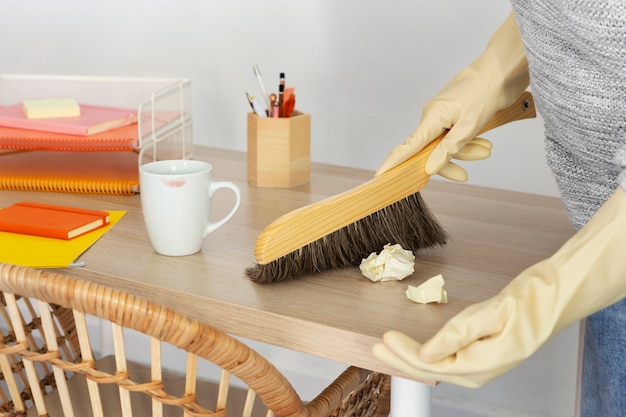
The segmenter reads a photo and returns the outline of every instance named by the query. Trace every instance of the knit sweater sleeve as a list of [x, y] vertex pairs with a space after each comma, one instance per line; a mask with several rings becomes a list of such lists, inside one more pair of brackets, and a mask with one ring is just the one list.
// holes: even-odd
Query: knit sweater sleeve
[[622, 78], [626, 76], [626, 35], [626, 4], [622, 1], [600, 0], [579, 0], [562, 2], [565, 24], [569, 29], [570, 34], [574, 39], [574, 44], [578, 44], [580, 48], [594, 51], [596, 64], [604, 70]]
[[626, 145], [616, 152], [616, 162], [621, 167], [621, 171], [618, 177], [618, 183], [626, 192]]

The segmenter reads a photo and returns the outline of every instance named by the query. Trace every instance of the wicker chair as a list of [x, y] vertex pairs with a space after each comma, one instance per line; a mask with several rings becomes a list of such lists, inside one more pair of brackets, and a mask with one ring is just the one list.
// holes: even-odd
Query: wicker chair
[[[3, 415], [56, 416], [159, 416], [166, 415], [205, 416], [307, 416], [383, 416], [389, 414], [389, 376], [350, 367], [310, 403], [304, 403], [289, 382], [273, 365], [245, 344], [210, 326], [191, 319], [179, 313], [135, 296], [100, 285], [79, 280], [57, 273], [10, 265], [0, 264], [0, 295], [4, 306], [0, 323], [3, 339], [0, 349], [0, 411]], [[98, 358], [94, 353], [99, 344], [87, 332], [87, 322], [90, 315], [111, 323], [114, 356]], [[147, 339], [145, 356], [150, 365], [141, 365], [127, 360], [124, 338], [130, 328]], [[211, 383], [197, 378], [198, 361], [207, 361], [218, 369], [218, 382]], [[172, 346], [182, 351], [186, 369], [177, 371], [166, 367]], [[231, 374], [243, 382], [247, 388], [231, 387]]]

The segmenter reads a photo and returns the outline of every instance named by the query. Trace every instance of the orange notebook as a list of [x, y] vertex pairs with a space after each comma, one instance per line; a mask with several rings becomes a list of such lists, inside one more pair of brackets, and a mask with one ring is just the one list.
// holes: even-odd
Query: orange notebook
[[0, 153], [0, 189], [17, 190], [44, 191], [110, 194], [136, 194], [139, 190], [138, 153], [133, 151], [119, 152], [58, 152], [36, 151], [8, 151]]
[[132, 150], [138, 147], [139, 142], [138, 137], [138, 129], [137, 122], [133, 124], [90, 136], [74, 135], [39, 131], [27, 129], [12, 128], [0, 126], [0, 149], [24, 150], [82, 151], [121, 151]]
[[76, 135], [82, 135], [86, 136], [104, 132], [113, 129], [135, 123], [137, 122], [137, 111], [135, 110], [98, 106], [86, 105], [80, 104], [81, 115], [77, 117], [54, 118], [48, 119], [28, 119], [24, 112], [22, 103], [15, 105], [0, 107], [0, 126]]
[[83, 235], [69, 240], [58, 239], [0, 231], [0, 262], [39, 268], [61, 268], [85, 266], [85, 262], [78, 258], [93, 245], [115, 225], [125, 215], [126, 211], [108, 211], [110, 215], [110, 224]]
[[73, 207], [30, 202], [20, 202], [0, 210], [0, 231], [48, 237], [68, 240], [104, 226], [110, 223], [109, 212], [90, 210]]

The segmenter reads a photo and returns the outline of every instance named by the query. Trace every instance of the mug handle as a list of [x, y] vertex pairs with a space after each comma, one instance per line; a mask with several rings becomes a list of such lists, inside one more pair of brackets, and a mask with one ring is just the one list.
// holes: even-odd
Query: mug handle
[[211, 182], [209, 186], [209, 198], [212, 198], [214, 193], [221, 188], [227, 188], [232, 190], [236, 196], [236, 200], [234, 206], [228, 214], [218, 221], [214, 222], [209, 222], [205, 229], [203, 237], [206, 237], [207, 235], [223, 225], [233, 216], [238, 209], [240, 205], [241, 201], [241, 195], [239, 187], [235, 184], [231, 182], [224, 181], [222, 182]]

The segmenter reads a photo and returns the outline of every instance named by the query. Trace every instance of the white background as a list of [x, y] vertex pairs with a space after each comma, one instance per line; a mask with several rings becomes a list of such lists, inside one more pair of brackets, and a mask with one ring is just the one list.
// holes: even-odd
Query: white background
[[[375, 170], [388, 152], [416, 128], [423, 103], [482, 51], [489, 37], [509, 12], [511, 6], [504, 0], [372, 1], [343, 0], [293, 1], [283, 0], [127, 1], [32, 0], [4, 2], [0, 19], [0, 73], [177, 77], [192, 79], [194, 143], [245, 151], [247, 102], [244, 94], [261, 95], [251, 66], [259, 64], [268, 91], [277, 91], [279, 72], [286, 72], [287, 85], [296, 87], [297, 108], [312, 114], [312, 160]], [[459, 415], [484, 416], [561, 416], [573, 414], [577, 339], [577, 328], [571, 328], [518, 368], [484, 388], [471, 391], [442, 384], [433, 390], [435, 416]], [[487, 161], [465, 164], [470, 176], [469, 183], [554, 196], [558, 195], [554, 181], [545, 163], [541, 118], [509, 125], [485, 136], [494, 142], [493, 156]], [[315, 358], [287, 355], [261, 345], [287, 372], [324, 374], [324, 369], [332, 370], [337, 366]]]

